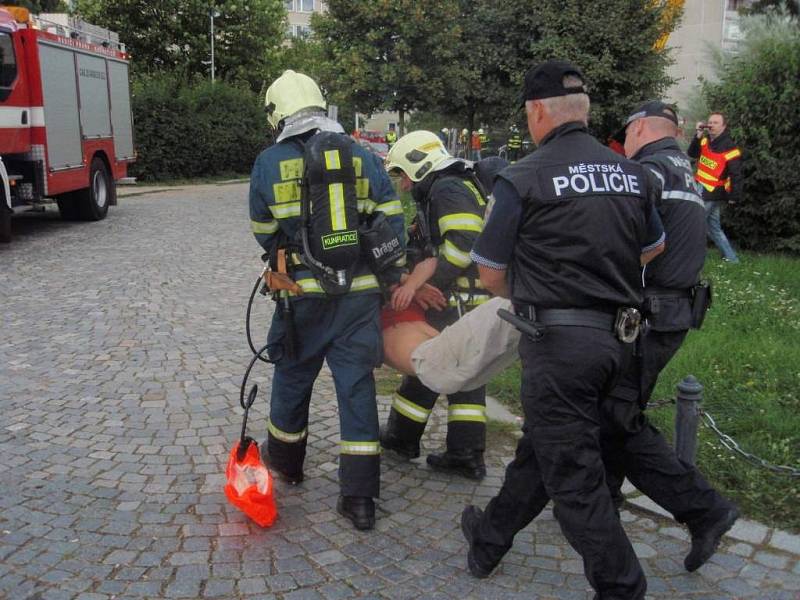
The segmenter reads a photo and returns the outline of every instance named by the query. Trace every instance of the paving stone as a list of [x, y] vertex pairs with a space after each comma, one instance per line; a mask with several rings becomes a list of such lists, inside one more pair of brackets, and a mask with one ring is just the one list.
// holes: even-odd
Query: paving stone
[[776, 530], [772, 535], [769, 541], [769, 545], [777, 549], [789, 552], [795, 555], [800, 555], [800, 535], [793, 534], [780, 530]]
[[756, 545], [762, 544], [766, 540], [769, 530], [765, 525], [749, 520], [740, 518], [736, 521], [731, 529], [726, 534], [726, 536], [736, 540], [745, 542]]

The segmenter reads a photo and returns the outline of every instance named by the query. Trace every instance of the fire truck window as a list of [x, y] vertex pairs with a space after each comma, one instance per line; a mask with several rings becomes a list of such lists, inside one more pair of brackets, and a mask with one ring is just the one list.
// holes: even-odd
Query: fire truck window
[[6, 33], [0, 33], [0, 101], [4, 101], [11, 93], [11, 86], [15, 80], [17, 75], [17, 69], [15, 56], [11, 36]]

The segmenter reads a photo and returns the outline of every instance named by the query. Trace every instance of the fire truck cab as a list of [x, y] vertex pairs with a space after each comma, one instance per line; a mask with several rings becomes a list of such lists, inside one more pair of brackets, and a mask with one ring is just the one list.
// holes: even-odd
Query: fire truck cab
[[11, 236], [11, 214], [27, 207], [36, 207], [50, 199], [56, 200], [62, 219], [97, 220], [105, 218], [109, 205], [116, 204], [116, 182], [127, 177], [127, 165], [135, 159], [130, 101], [128, 55], [116, 34], [65, 14], [31, 15], [27, 10], [16, 7], [0, 7], [0, 241], [9, 241]]

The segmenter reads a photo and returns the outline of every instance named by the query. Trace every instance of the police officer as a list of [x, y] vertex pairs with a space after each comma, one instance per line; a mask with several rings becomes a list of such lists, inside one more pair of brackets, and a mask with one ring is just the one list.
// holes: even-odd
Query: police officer
[[647, 261], [663, 249], [663, 231], [654, 206], [659, 184], [643, 167], [614, 153], [587, 134], [589, 100], [580, 71], [568, 62], [552, 60], [529, 69], [524, 79], [524, 98], [529, 130], [539, 149], [502, 172], [494, 188], [495, 206], [471, 254], [489, 292], [513, 299], [517, 324], [524, 333], [519, 346], [522, 365], [521, 399], [525, 417], [524, 432], [499, 494], [490, 501], [485, 512], [471, 505], [462, 512], [462, 529], [469, 543], [468, 568], [477, 577], [487, 577], [511, 546], [515, 534], [540, 513], [550, 497], [554, 503], [554, 513], [568, 541], [582, 557], [586, 575], [600, 598], [643, 599], [647, 582], [615, 511], [605, 481], [600, 451], [601, 399], [630, 358], [638, 313], [632, 308], [641, 305], [640, 260]]
[[[388, 171], [398, 170], [402, 178], [404, 192], [410, 189], [418, 207], [417, 232], [423, 234], [411, 243], [420, 251], [417, 258], [437, 257], [436, 271], [429, 282], [449, 297], [449, 307], [442, 311], [430, 310], [426, 312], [426, 321], [439, 330], [456, 321], [460, 314], [490, 298], [479, 282], [476, 268], [468, 255], [482, 227], [486, 201], [471, 171], [463, 160], [450, 157], [436, 134], [426, 131], [414, 131], [401, 138], [386, 158]], [[473, 479], [482, 479], [486, 472], [483, 457], [485, 446], [485, 386], [474, 390], [459, 392], [448, 396], [448, 428], [445, 453], [428, 455], [427, 463], [435, 469], [454, 473]], [[438, 395], [426, 387], [415, 377], [405, 376], [394, 397], [387, 425], [381, 432], [381, 444], [407, 458], [417, 458], [420, 453], [420, 440]]]
[[707, 289], [698, 285], [705, 256], [705, 219], [703, 203], [694, 185], [690, 160], [680, 149], [675, 139], [679, 121], [674, 109], [661, 101], [649, 101], [633, 112], [616, 138], [624, 144], [625, 154], [651, 171], [661, 182], [661, 193], [656, 205], [666, 233], [666, 250], [644, 268], [643, 279], [645, 285], [643, 310], [649, 326], [639, 343], [637, 360], [632, 361], [621, 380], [602, 405], [605, 418], [603, 447], [609, 487], [617, 503], [621, 498], [620, 486], [626, 473], [638, 488], [675, 515], [677, 520], [688, 525], [693, 538], [692, 549], [685, 561], [686, 570], [694, 571], [711, 557], [724, 531], [729, 530], [739, 513], [734, 505], [716, 492], [693, 466], [681, 462], [657, 430], [651, 426], [643, 413], [660, 373], [679, 348], [691, 327], [697, 327], [707, 305], [693, 307], [693, 303], [703, 303]]
[[[336, 509], [359, 529], [372, 529], [375, 521], [374, 497], [379, 495], [380, 450], [379, 431], [373, 368], [380, 364], [381, 346], [379, 315], [381, 296], [377, 278], [360, 260], [357, 264], [348, 294], [331, 297], [324, 292], [319, 282], [294, 254], [289, 253], [290, 275], [303, 290], [302, 295], [284, 299], [275, 312], [267, 340], [275, 343], [296, 333], [297, 350], [294, 356], [285, 356], [276, 364], [272, 386], [267, 448], [271, 468], [292, 485], [303, 481], [303, 467], [308, 437], [309, 406], [313, 384], [325, 359], [332, 371], [339, 405], [341, 439], [339, 464], [340, 496]], [[269, 122], [277, 134], [276, 144], [266, 149], [257, 157], [252, 171], [249, 200], [252, 231], [262, 248], [274, 255], [277, 249], [290, 248], [301, 226], [301, 180], [304, 171], [303, 143], [318, 131], [344, 132], [340, 125], [325, 115], [326, 104], [317, 84], [306, 75], [287, 70], [267, 89], [265, 101]], [[398, 233], [404, 232], [402, 207], [379, 159], [358, 145], [352, 144], [359, 210], [363, 214], [379, 211], [384, 213]]]

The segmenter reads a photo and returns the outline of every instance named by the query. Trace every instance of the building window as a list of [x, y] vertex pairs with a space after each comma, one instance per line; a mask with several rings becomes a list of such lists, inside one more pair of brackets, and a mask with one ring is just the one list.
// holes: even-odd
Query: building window
[[292, 12], [314, 12], [314, 0], [285, 0], [285, 6], [287, 11]]
[[295, 25], [294, 36], [298, 38], [307, 38], [310, 34], [310, 30], [309, 26], [305, 25]]

